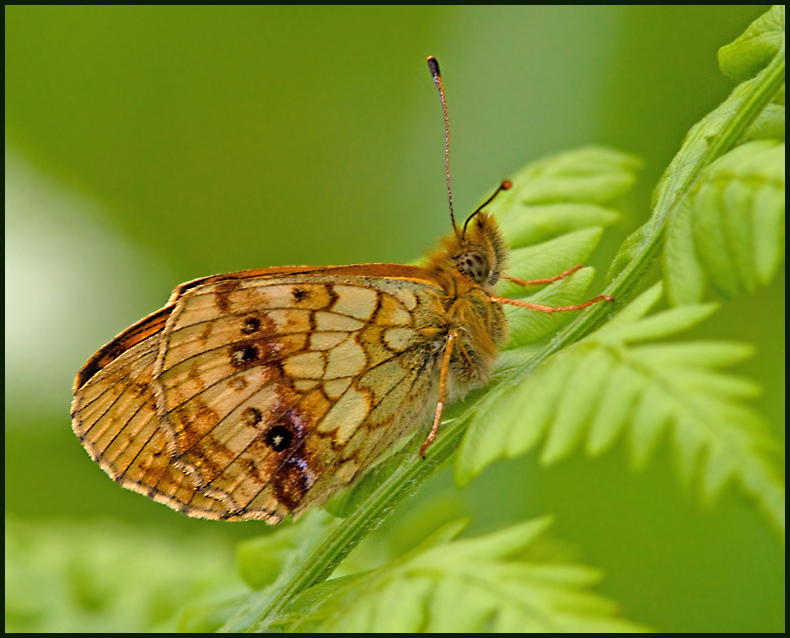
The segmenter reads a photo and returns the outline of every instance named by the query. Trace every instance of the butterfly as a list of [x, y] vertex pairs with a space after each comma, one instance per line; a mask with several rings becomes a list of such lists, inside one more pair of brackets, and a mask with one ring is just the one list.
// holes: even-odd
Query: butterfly
[[[549, 279], [526, 281], [506, 276], [507, 247], [494, 218], [482, 209], [511, 184], [507, 181], [458, 228], [449, 201], [453, 231], [421, 266], [388, 264], [314, 267], [275, 267], [210, 276], [179, 285], [163, 308], [136, 323], [99, 350], [78, 373], [74, 385], [72, 428], [91, 457], [119, 484], [192, 517], [235, 521], [261, 519], [273, 524], [321, 505], [334, 492], [355, 482], [401, 438], [434, 420], [419, 454], [424, 456], [439, 428], [444, 404], [488, 382], [507, 331], [504, 303], [542, 312], [577, 310], [610, 298], [603, 295], [576, 306], [550, 307], [495, 296], [494, 286], [501, 277], [525, 286], [551, 283], [575, 273], [580, 265]], [[449, 193], [449, 125], [439, 65], [432, 56], [427, 61], [441, 98], [445, 121], [447, 185]]]

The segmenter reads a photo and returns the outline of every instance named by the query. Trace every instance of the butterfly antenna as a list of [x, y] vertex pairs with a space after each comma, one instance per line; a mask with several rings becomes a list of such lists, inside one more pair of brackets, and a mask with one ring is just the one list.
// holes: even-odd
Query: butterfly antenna
[[450, 141], [449, 130], [449, 122], [444, 91], [438, 62], [435, 57], [429, 56], [427, 60], [430, 72], [437, 87], [441, 100], [444, 118], [445, 128], [445, 153], [446, 179], [451, 220], [454, 232], [458, 237], [458, 232], [454, 216], [449, 160], [449, 145]]
[[499, 193], [508, 190], [512, 187], [512, 182], [509, 180], [504, 180], [493, 194], [469, 216], [465, 221], [461, 237], [464, 237], [466, 229], [470, 221], [495, 199]]

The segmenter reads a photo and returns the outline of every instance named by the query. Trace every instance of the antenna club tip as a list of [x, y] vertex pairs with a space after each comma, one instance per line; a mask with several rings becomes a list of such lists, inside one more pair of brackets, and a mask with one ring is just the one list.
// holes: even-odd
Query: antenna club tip
[[502, 190], [509, 190], [513, 185], [511, 181], [509, 180], [504, 180], [501, 185]]
[[435, 77], [441, 77], [440, 69], [439, 68], [439, 64], [437, 60], [434, 56], [428, 56], [427, 61], [431, 74]]

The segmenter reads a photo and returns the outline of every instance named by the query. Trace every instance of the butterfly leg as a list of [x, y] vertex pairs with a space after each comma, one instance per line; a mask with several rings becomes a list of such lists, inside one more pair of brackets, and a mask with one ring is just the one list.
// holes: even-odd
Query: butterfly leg
[[507, 298], [495, 297], [489, 297], [489, 300], [496, 303], [505, 304], [521, 307], [545, 313], [551, 313], [567, 311], [578, 310], [588, 307], [600, 301], [604, 301], [615, 302], [614, 298], [607, 295], [601, 295], [581, 304], [568, 306], [558, 307], [545, 306]]
[[449, 367], [451, 354], [453, 343], [459, 334], [455, 330], [449, 333], [441, 366], [438, 403], [432, 428], [421, 448], [418, 454], [423, 458], [428, 447], [432, 444], [440, 425], [443, 408], [446, 396], [447, 378]]
[[[502, 304], [507, 304], [530, 309], [546, 313], [550, 313], [583, 309], [591, 305], [600, 301], [607, 301], [614, 302], [613, 298], [607, 295], [601, 295], [582, 304], [560, 307], [545, 306], [537, 304], [532, 304], [527, 302], [498, 297], [490, 297], [490, 300]], [[576, 272], [583, 267], [583, 264], [579, 264], [566, 271], [553, 277], [539, 280], [523, 280], [505, 275], [503, 278], [507, 280], [522, 286], [541, 285], [549, 284], [568, 277]]]
[[577, 264], [577, 265], [566, 271], [560, 274], [550, 278], [535, 280], [524, 280], [513, 277], [507, 275], [503, 275], [502, 278], [521, 286], [544, 285], [552, 283], [570, 276], [583, 267], [583, 264]]

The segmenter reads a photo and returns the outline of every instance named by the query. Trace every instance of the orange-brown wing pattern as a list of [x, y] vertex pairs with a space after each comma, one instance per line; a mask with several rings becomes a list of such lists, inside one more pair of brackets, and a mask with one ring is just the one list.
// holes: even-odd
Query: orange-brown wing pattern
[[153, 394], [153, 374], [162, 331], [169, 312], [162, 310], [133, 326], [96, 354], [79, 373], [75, 383], [75, 398], [72, 410], [73, 429], [90, 455], [112, 478], [125, 487], [172, 506], [179, 501], [172, 495], [180, 492], [184, 496], [195, 492], [197, 484], [171, 462], [171, 453], [165, 433], [160, 424]]
[[[359, 277], [299, 274], [261, 278], [229, 279], [202, 284], [186, 290], [177, 302], [164, 333], [157, 365], [155, 392], [162, 422], [175, 442], [177, 460], [195, 476], [207, 492], [223, 502], [233, 518], [280, 518], [288, 513], [299, 513], [323, 500], [337, 488], [350, 483], [384, 450], [383, 439], [389, 442], [414, 423], [430, 399], [433, 375], [417, 374], [435, 361], [433, 343], [427, 343], [418, 330], [430, 326], [417, 322], [419, 305], [435, 304], [440, 290], [426, 284]], [[438, 316], [434, 308], [427, 316]]]
[[165, 325], [104, 366], [76, 390], [74, 428], [93, 457], [120, 483], [193, 516], [234, 520], [262, 518], [275, 523], [287, 514], [298, 514], [322, 502], [338, 488], [350, 484], [397, 439], [421, 421], [436, 391], [436, 364], [446, 327], [441, 302], [442, 290], [411, 267], [374, 265], [320, 269], [273, 269], [206, 278], [179, 287], [171, 300]]

